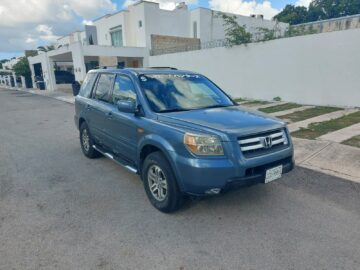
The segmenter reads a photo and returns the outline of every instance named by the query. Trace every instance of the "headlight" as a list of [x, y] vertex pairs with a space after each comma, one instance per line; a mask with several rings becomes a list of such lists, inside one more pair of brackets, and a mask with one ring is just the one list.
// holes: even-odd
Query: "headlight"
[[208, 156], [214, 155], [218, 156], [220, 155], [224, 155], [224, 153], [222, 145], [218, 137], [209, 135], [199, 135], [187, 133], [184, 136], [184, 143], [189, 150], [190, 151], [194, 154], [197, 155], [210, 155]]

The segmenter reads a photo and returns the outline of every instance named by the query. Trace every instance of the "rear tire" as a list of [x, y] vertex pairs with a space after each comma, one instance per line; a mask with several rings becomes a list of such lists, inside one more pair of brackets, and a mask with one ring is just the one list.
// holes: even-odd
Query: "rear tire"
[[183, 196], [180, 191], [178, 187], [177, 182], [171, 167], [168, 161], [165, 157], [161, 152], [153, 152], [147, 156], [143, 164], [142, 175], [145, 190], [148, 198], [152, 205], [157, 209], [162, 212], [167, 213], [173, 212], [179, 209], [183, 202]]
[[83, 122], [80, 127], [80, 142], [81, 148], [83, 153], [86, 157], [92, 159], [97, 158], [102, 155], [101, 154], [93, 148], [94, 142], [90, 134], [87, 124], [84, 122]]

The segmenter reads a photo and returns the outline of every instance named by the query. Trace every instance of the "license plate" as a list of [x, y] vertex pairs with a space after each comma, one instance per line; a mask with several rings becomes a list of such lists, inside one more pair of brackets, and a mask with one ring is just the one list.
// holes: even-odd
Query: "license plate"
[[265, 183], [268, 183], [277, 179], [281, 178], [282, 174], [282, 172], [283, 166], [282, 165], [266, 170], [265, 181]]

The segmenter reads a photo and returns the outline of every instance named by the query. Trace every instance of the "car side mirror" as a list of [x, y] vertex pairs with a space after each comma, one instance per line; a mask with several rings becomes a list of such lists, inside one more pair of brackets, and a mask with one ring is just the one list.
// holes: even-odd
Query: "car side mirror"
[[78, 81], [74, 81], [72, 84], [72, 89], [74, 97], [75, 96], [77, 96], [80, 90], [81, 86], [81, 85]]
[[120, 112], [132, 113], [136, 113], [137, 111], [136, 103], [134, 101], [130, 100], [121, 100], [117, 101], [117, 107]]

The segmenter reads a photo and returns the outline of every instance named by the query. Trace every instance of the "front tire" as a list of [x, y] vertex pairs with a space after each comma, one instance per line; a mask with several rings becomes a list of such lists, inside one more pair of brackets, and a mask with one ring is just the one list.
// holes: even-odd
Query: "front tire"
[[180, 191], [178, 187], [177, 182], [171, 167], [167, 160], [161, 152], [153, 152], [147, 156], [145, 160], [143, 165], [142, 176], [143, 181], [145, 190], [148, 198], [152, 205], [160, 211], [166, 213], [174, 212], [180, 208], [183, 202], [183, 196]]
[[80, 143], [82, 150], [83, 154], [87, 157], [91, 159], [93, 159], [99, 157], [101, 154], [93, 148], [94, 142], [90, 134], [87, 124], [85, 122], [81, 124], [80, 129]]

